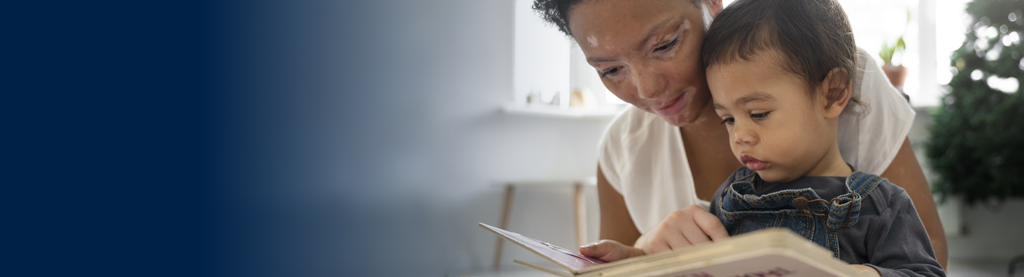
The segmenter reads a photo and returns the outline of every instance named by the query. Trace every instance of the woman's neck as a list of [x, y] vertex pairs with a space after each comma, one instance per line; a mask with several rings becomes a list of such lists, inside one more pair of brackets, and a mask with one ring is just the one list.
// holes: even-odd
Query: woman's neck
[[703, 109], [699, 117], [693, 122], [679, 128], [688, 162], [688, 166], [693, 178], [696, 193], [699, 198], [706, 201], [710, 200], [721, 183], [736, 169], [743, 166], [732, 154], [729, 144], [729, 135], [726, 127], [721, 124], [718, 115], [714, 112], [713, 105], [709, 101], [708, 105]]
[[708, 103], [703, 107], [699, 116], [694, 122], [681, 127], [684, 132], [695, 131], [699, 130], [704, 132], [716, 130], [728, 132], [720, 123], [719, 118], [714, 109], [712, 101], [708, 101]]

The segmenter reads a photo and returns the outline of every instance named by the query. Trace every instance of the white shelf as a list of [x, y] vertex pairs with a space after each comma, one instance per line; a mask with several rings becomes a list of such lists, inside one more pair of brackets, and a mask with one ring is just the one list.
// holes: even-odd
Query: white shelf
[[596, 108], [590, 109], [574, 107], [567, 108], [563, 108], [546, 105], [534, 105], [511, 103], [503, 105], [502, 109], [504, 113], [511, 115], [542, 117], [550, 118], [573, 119], [606, 120], [611, 119], [620, 113], [627, 107], [625, 105], [619, 106], [612, 106], [604, 108]]

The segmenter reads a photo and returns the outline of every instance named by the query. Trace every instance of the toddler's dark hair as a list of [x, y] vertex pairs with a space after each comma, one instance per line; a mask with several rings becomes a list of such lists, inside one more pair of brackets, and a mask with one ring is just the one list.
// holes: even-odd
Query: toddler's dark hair
[[[851, 26], [844, 11], [836, 0], [737, 0], [721, 11], [714, 19], [709, 29], [706, 33], [702, 48], [702, 61], [705, 68], [720, 64], [734, 63], [738, 59], [748, 61], [758, 54], [775, 51], [786, 64], [782, 66], [792, 73], [803, 77], [812, 88], [820, 85], [834, 68], [844, 69], [846, 80], [844, 86], [850, 86], [856, 72], [856, 57], [857, 51]], [[841, 95], [826, 95], [830, 106]], [[859, 103], [851, 94], [849, 107]]]

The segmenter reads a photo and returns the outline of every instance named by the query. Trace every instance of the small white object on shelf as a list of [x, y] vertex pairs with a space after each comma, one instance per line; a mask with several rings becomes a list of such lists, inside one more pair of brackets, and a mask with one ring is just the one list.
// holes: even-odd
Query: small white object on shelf
[[570, 119], [591, 119], [604, 120], [611, 119], [620, 113], [627, 106], [623, 105], [612, 105], [596, 108], [571, 107], [565, 108], [555, 106], [539, 104], [529, 104], [509, 103], [502, 106], [503, 113], [514, 115], [518, 115], [542, 117]]

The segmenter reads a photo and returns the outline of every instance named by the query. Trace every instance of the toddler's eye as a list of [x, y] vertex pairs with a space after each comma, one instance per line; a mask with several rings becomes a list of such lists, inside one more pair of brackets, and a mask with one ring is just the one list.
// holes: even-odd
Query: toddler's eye
[[758, 121], [763, 120], [767, 117], [770, 112], [766, 112], [762, 113], [757, 113], [751, 114], [751, 118]]
[[734, 121], [734, 118], [725, 118], [721, 123], [721, 124], [725, 124], [730, 126], [733, 125]]

